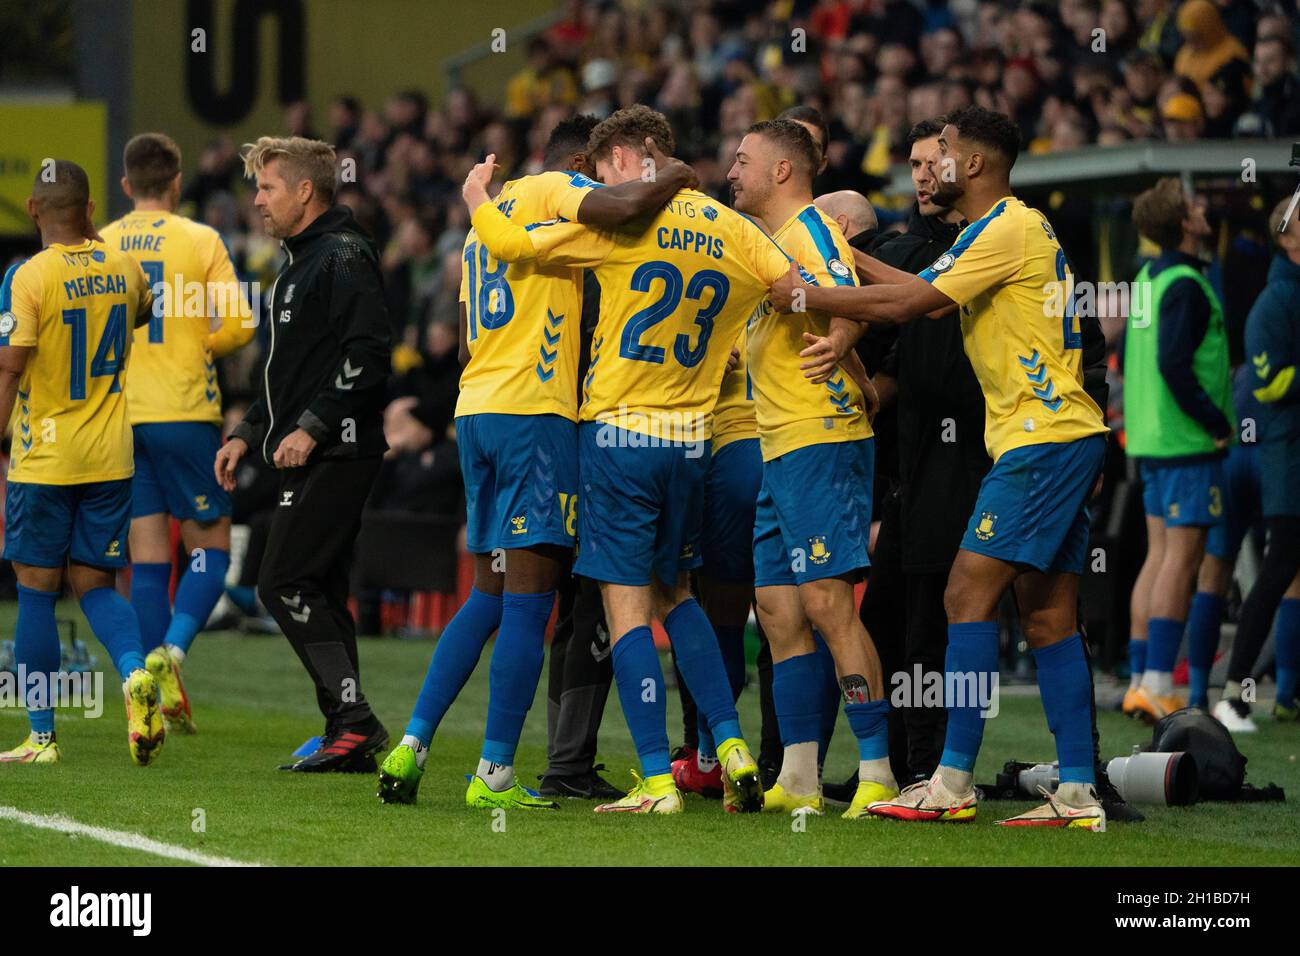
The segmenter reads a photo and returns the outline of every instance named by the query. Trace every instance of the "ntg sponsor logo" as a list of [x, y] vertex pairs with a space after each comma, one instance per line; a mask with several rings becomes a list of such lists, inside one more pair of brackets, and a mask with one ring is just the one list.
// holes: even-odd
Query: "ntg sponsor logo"
[[67, 672], [28, 672], [24, 664], [19, 664], [15, 672], [0, 671], [0, 707], [81, 709], [85, 718], [97, 718], [103, 714], [103, 673], [87, 671]]
[[924, 671], [918, 662], [911, 671], [897, 671], [891, 677], [890, 705], [894, 708], [925, 708], [980, 707], [980, 718], [991, 719], [999, 714], [999, 674], [995, 672], [950, 672]]
[[68, 893], [56, 893], [51, 898], [50, 925], [56, 927], [130, 927], [135, 937], [148, 936], [151, 931], [151, 894], [146, 892], [126, 893], [82, 893], [77, 885], [73, 885]]

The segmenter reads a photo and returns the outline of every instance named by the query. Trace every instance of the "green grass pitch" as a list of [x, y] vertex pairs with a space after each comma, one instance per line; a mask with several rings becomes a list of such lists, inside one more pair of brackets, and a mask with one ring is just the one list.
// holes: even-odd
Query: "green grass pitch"
[[[144, 770], [130, 765], [117, 681], [105, 674], [105, 713], [98, 720], [62, 713], [58, 725], [64, 760], [59, 766], [0, 766], [0, 805], [133, 833], [210, 855], [272, 865], [712, 865], [1247, 865], [1300, 864], [1300, 818], [1289, 805], [1203, 805], [1183, 809], [1147, 808], [1148, 822], [1138, 825], [1112, 824], [1108, 833], [1001, 830], [992, 821], [1033, 804], [985, 804], [971, 824], [925, 826], [876, 821], [850, 823], [832, 815], [807, 820], [802, 832], [779, 815], [727, 816], [716, 803], [689, 796], [681, 817], [596, 817], [587, 802], [566, 801], [559, 812], [509, 813], [502, 819], [463, 806], [464, 776], [476, 763], [486, 703], [488, 654], [439, 730], [416, 807], [381, 806], [372, 775], [300, 776], [275, 771], [297, 745], [321, 728], [310, 683], [284, 638], [211, 633], [199, 636], [184, 672], [200, 732], [195, 737], [170, 737], [158, 764]], [[397, 741], [420, 684], [433, 645], [428, 641], [364, 640], [361, 649], [364, 691]], [[0, 818], [0, 865], [168, 865], [171, 860]], [[1055, 754], [1037, 698], [1002, 695], [1002, 713], [987, 728], [977, 779], [989, 779], [1006, 759], [1049, 759]], [[1300, 792], [1300, 729], [1262, 718], [1260, 733], [1239, 743], [1250, 760], [1248, 779]], [[613, 693], [603, 727], [601, 756], [615, 782], [626, 786], [636, 757]], [[543, 688], [529, 716], [517, 765], [528, 784], [544, 766], [545, 697]], [[1149, 738], [1149, 729], [1104, 712], [1101, 727], [1105, 756], [1119, 755]], [[836, 778], [851, 772], [857, 753], [844, 719], [840, 719], [827, 771]], [[0, 745], [13, 746], [28, 732], [22, 709], [0, 708]], [[758, 734], [757, 693], [752, 685], [741, 699], [742, 722], [753, 740]], [[676, 693], [669, 702], [670, 740], [681, 734]], [[204, 832], [194, 831], [195, 810], [203, 810]], [[13, 605], [0, 608], [0, 621], [12, 622]], [[101, 667], [103, 648], [91, 644]], [[76, 613], [65, 601], [59, 613]]]

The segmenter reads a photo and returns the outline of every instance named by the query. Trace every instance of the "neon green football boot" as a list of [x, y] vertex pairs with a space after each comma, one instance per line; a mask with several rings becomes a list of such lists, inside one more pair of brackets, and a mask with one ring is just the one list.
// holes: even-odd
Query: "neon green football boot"
[[493, 808], [531, 810], [558, 810], [559, 806], [557, 802], [543, 798], [539, 794], [520, 785], [516, 780], [510, 788], [503, 791], [493, 791], [481, 777], [475, 775], [471, 777], [466, 796], [466, 805], [471, 808]]
[[734, 803], [726, 809], [730, 812], [760, 812], [763, 807], [763, 792], [755, 759], [743, 739], [729, 738], [717, 744], [717, 752], [724, 780], [734, 792]]
[[61, 754], [57, 741], [53, 739], [46, 743], [37, 743], [34, 734], [30, 734], [27, 738], [15, 748], [0, 753], [0, 762], [9, 763], [56, 763], [61, 761]]
[[379, 800], [387, 804], [415, 804], [423, 772], [418, 763], [414, 749], [408, 745], [398, 745], [385, 759], [380, 767], [377, 794]]

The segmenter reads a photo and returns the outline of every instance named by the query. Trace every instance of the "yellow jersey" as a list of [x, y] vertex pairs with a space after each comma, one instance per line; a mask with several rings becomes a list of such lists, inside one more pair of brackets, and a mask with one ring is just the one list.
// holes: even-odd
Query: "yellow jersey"
[[714, 410], [713, 423], [712, 452], [716, 452], [731, 442], [758, 437], [752, 379], [748, 369], [746, 336], [744, 330], [738, 344], [739, 358], [737, 366], [724, 374], [718, 399]]
[[788, 268], [788, 259], [766, 234], [749, 220], [702, 193], [682, 189], [638, 235], [600, 231], [565, 222], [536, 223], [527, 231], [509, 223], [488, 203], [473, 214], [478, 234], [509, 258], [538, 258], [541, 262], [593, 268], [601, 290], [600, 312], [593, 337], [579, 420], [600, 422], [670, 442], [697, 442], [711, 439], [713, 416], [728, 358], [750, 314], [765, 297], [769, 286]]
[[[470, 358], [462, 373], [456, 415], [499, 413], [522, 415], [553, 414], [577, 421], [577, 379], [582, 301], [582, 268], [529, 261], [510, 263], [497, 262], [472, 228], [464, 243], [460, 297], [466, 312], [466, 335]], [[528, 224], [548, 220], [575, 221], [583, 198], [599, 184], [579, 173], [547, 172], [507, 182], [494, 201], [495, 207], [513, 222]]]
[[986, 448], [994, 460], [1010, 449], [1036, 444], [1068, 442], [1107, 432], [1101, 410], [1083, 389], [1081, 330], [1073, 309], [1073, 277], [1052, 227], [1041, 213], [1009, 195], [962, 231], [952, 247], [919, 275], [959, 305], [964, 347], [983, 391], [986, 405]]
[[30, 347], [29, 357], [18, 384], [17, 398], [10, 423], [13, 435], [8, 481], [53, 485], [68, 485], [125, 479], [133, 474], [133, 442], [124, 387], [132, 330], [138, 316], [151, 314], [153, 300], [146, 274], [134, 260], [99, 241], [87, 240], [76, 245], [52, 244], [20, 265], [11, 267], [0, 286], [0, 345]]
[[219, 233], [208, 226], [170, 212], [140, 210], [131, 213], [105, 227], [100, 233], [109, 247], [132, 256], [144, 270], [158, 304], [148, 324], [134, 330], [134, 343], [126, 392], [131, 424], [195, 421], [221, 424], [221, 402], [214, 359], [249, 343], [255, 331], [250, 306]]
[[[829, 332], [831, 313], [810, 310], [797, 313], [776, 313], [768, 301], [752, 318], [748, 336], [749, 364], [753, 378], [757, 423], [764, 462], [809, 445], [853, 441], [874, 435], [866, 414], [862, 391], [841, 366], [828, 381], [816, 385], [803, 375], [799, 353], [807, 344], [802, 338], [804, 331], [823, 337]], [[838, 226], [810, 202], [776, 230], [773, 237], [785, 253], [800, 265], [804, 281], [813, 285], [858, 285], [851, 250]]]

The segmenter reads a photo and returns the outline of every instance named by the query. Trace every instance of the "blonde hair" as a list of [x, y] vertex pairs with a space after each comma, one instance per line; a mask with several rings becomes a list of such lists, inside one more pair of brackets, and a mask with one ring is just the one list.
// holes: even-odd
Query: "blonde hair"
[[1142, 235], [1165, 249], [1174, 249], [1181, 243], [1183, 236], [1182, 224], [1188, 214], [1188, 205], [1181, 181], [1178, 177], [1168, 177], [1160, 180], [1152, 187], [1137, 197], [1133, 207], [1133, 221]]
[[282, 176], [291, 188], [304, 180], [312, 182], [314, 194], [327, 206], [332, 205], [336, 187], [335, 150], [329, 143], [299, 137], [276, 137], [262, 136], [254, 143], [244, 143], [243, 161], [246, 176], [254, 177], [272, 160], [282, 160]]

